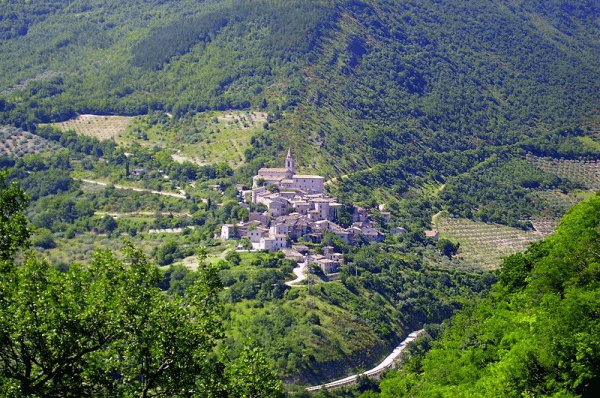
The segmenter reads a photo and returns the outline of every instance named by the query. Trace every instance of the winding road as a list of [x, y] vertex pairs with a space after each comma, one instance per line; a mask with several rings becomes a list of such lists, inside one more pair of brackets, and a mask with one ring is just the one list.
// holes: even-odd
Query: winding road
[[375, 376], [381, 373], [392, 365], [397, 357], [406, 349], [408, 345], [418, 337], [425, 330], [421, 329], [422, 330], [415, 331], [409, 334], [407, 338], [398, 345], [389, 356], [384, 359], [384, 361], [374, 368], [360, 374], [350, 376], [336, 381], [321, 385], [309, 387], [306, 388], [307, 391], [317, 391], [317, 390], [334, 388], [355, 383], [359, 376], [365, 375], [366, 376]]
[[290, 286], [290, 287], [296, 284], [301, 282], [307, 278], [306, 273], [307, 262], [303, 262], [296, 265], [298, 266], [294, 268], [293, 271], [297, 278], [291, 281], [285, 282], [285, 285]]

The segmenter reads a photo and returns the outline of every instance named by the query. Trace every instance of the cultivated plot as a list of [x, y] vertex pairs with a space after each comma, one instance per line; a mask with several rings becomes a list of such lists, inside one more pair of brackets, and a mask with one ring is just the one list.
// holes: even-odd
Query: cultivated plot
[[435, 227], [440, 233], [441, 237], [449, 239], [455, 242], [460, 242], [460, 248], [458, 256], [467, 261], [486, 269], [491, 269], [499, 267], [503, 258], [509, 255], [526, 250], [530, 243], [542, 240], [542, 235], [536, 231], [525, 231], [507, 226], [477, 222], [462, 218], [453, 218], [443, 215], [435, 219]]

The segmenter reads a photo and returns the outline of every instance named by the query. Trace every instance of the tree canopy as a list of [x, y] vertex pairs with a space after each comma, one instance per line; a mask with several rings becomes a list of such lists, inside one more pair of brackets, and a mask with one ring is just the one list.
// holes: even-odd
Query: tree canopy
[[389, 376], [381, 384], [381, 397], [534, 397], [596, 397], [600, 383], [600, 320], [598, 311], [600, 307], [600, 194], [573, 208], [563, 219], [556, 234], [539, 243], [534, 244], [527, 252], [510, 256], [505, 260], [499, 273], [499, 282], [493, 287], [489, 297], [461, 312], [447, 324], [440, 340], [433, 342], [431, 351], [424, 356], [415, 355], [402, 371]]
[[22, 192], [16, 185], [7, 186], [2, 178], [0, 188], [1, 228], [3, 235], [2, 257], [3, 267], [0, 277], [0, 393], [4, 396], [82, 397], [86, 396], [139, 397], [166, 396], [231, 397], [253, 396], [282, 397], [281, 381], [276, 378], [257, 348], [248, 348], [238, 360], [230, 361], [218, 353], [217, 343], [222, 337], [222, 316], [218, 293], [222, 286], [215, 268], [204, 263], [207, 251], [199, 250], [200, 264], [198, 275], [183, 295], [166, 295], [158, 287], [161, 276], [156, 266], [148, 262], [139, 249], [128, 243], [120, 256], [105, 250], [96, 251], [89, 267], [72, 264], [65, 273], [32, 253], [20, 252], [21, 264], [13, 259], [15, 252], [24, 245], [28, 230], [21, 212], [27, 201]]

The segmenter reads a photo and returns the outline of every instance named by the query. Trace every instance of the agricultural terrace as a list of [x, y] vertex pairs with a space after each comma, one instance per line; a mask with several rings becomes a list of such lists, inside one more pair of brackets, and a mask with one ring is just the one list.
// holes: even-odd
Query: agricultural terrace
[[38, 136], [13, 127], [4, 126], [0, 126], [0, 155], [11, 155], [22, 156], [26, 154], [33, 154], [55, 149], [59, 147], [59, 145]]
[[557, 160], [538, 157], [528, 154], [527, 157], [528, 162], [545, 171], [556, 175], [561, 178], [584, 185], [588, 189], [596, 191], [600, 190], [600, 163], [596, 161], [571, 160], [565, 159]]
[[79, 134], [94, 137], [101, 140], [114, 139], [117, 143], [122, 143], [121, 137], [125, 132], [134, 118], [133, 117], [117, 116], [80, 115], [76, 118], [68, 121], [52, 124], [63, 131], [72, 130]]
[[507, 226], [477, 222], [462, 218], [452, 218], [443, 214], [434, 218], [434, 228], [440, 232], [440, 238], [445, 238], [455, 242], [460, 242], [459, 256], [466, 261], [485, 269], [493, 269], [499, 266], [503, 258], [514, 253], [526, 250], [530, 243], [541, 240], [543, 235], [535, 231], [525, 231]]
[[[559, 190], [548, 190], [544, 191], [533, 191], [530, 193], [531, 197], [535, 200], [541, 201], [543, 205], [538, 213], [536, 218], [544, 218], [542, 219], [552, 218], [558, 221], [570, 208], [578, 203], [582, 200], [594, 195], [595, 191], [579, 190], [575, 190], [566, 193]], [[535, 219], [532, 220], [533, 224]]]

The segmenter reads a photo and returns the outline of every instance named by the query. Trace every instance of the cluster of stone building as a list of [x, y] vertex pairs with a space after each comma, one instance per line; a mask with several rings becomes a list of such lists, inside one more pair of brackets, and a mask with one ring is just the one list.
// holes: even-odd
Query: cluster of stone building
[[[347, 244], [353, 244], [362, 238], [368, 242], [382, 241], [386, 236], [373, 226], [366, 209], [356, 208], [352, 216], [352, 225], [348, 228], [344, 228], [336, 223], [337, 217], [341, 204], [324, 193], [325, 178], [320, 176], [295, 174], [295, 161], [293, 153], [289, 149], [285, 163], [285, 168], [262, 168], [254, 178], [251, 196], [252, 203], [265, 205], [266, 211], [261, 213], [251, 211], [248, 221], [235, 224], [222, 225], [221, 239], [233, 239], [248, 238], [255, 249], [272, 251], [283, 250], [290, 256], [305, 256], [301, 252], [290, 247], [290, 242], [300, 237], [316, 243], [321, 241], [324, 233], [331, 232]], [[327, 274], [334, 269], [341, 256], [324, 249], [324, 259], [327, 265], [322, 267]]]

